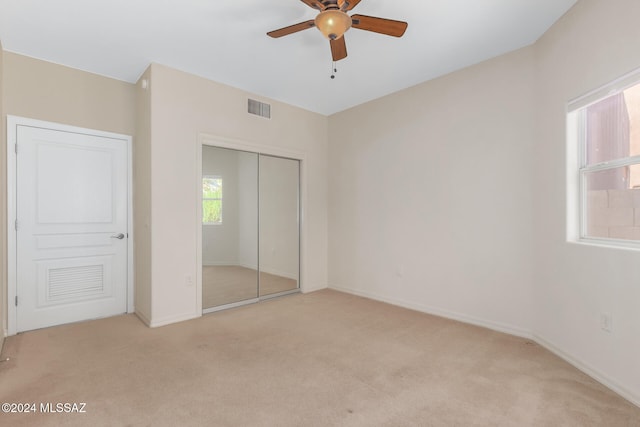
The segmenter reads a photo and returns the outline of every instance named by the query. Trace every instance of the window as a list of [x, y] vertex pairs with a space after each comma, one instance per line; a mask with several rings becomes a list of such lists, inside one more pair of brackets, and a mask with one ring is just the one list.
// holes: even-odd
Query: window
[[203, 224], [222, 224], [222, 219], [223, 187], [223, 182], [222, 178], [213, 176], [204, 176], [202, 182], [203, 198], [202, 202], [203, 212]]
[[569, 146], [575, 149], [575, 154], [569, 153], [569, 158], [574, 160], [575, 177], [568, 177], [574, 188], [570, 188], [569, 195], [574, 194], [573, 200], [577, 206], [568, 210], [575, 213], [574, 225], [576, 229], [574, 235], [578, 241], [635, 247], [640, 248], [640, 73], [636, 73], [611, 84], [574, 103], [583, 104], [569, 110]]

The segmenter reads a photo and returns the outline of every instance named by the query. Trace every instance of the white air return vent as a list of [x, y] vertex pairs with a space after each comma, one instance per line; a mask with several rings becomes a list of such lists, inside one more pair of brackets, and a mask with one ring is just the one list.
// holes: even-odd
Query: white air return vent
[[49, 269], [48, 296], [48, 301], [67, 300], [97, 296], [104, 293], [104, 273], [102, 264], [76, 267], [59, 268]]
[[270, 119], [270, 104], [265, 103], [251, 99], [248, 99], [248, 112], [251, 114], [260, 116], [266, 118]]

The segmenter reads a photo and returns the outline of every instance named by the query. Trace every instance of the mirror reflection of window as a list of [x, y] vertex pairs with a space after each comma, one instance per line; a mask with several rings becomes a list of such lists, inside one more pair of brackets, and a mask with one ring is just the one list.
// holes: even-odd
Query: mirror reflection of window
[[206, 309], [258, 299], [258, 154], [211, 146], [202, 146], [202, 211], [203, 215], [202, 228], [202, 305]]
[[203, 224], [222, 224], [223, 183], [223, 178], [207, 176], [202, 179], [203, 195]]

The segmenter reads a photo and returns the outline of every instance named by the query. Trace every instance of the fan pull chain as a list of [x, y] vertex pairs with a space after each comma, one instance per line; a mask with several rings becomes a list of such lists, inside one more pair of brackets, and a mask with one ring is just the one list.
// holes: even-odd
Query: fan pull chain
[[337, 62], [333, 61], [332, 66], [332, 72], [330, 77], [331, 79], [335, 79], [335, 73], [337, 73], [336, 63]]

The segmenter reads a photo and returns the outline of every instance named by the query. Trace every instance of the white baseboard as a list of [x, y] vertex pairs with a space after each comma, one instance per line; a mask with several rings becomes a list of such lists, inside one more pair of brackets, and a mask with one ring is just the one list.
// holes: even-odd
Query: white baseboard
[[585, 363], [570, 354], [563, 351], [559, 347], [539, 336], [534, 334], [533, 338], [538, 344], [594, 379], [621, 396], [636, 406], [640, 407], [640, 396], [621, 385], [615, 380], [600, 371]]
[[313, 292], [325, 289], [329, 288], [328, 287], [327, 285], [310, 285], [306, 286], [305, 287], [304, 282], [299, 290], [304, 294]]
[[379, 295], [364, 291], [356, 290], [330, 285], [329, 288], [343, 292], [383, 302], [417, 311], [474, 325], [528, 339], [533, 339], [533, 335], [531, 331], [498, 322], [487, 320], [440, 308], [394, 298]]
[[137, 310], [134, 314], [147, 326], [150, 327], [150, 320], [143, 314], [138, 311]]
[[198, 318], [202, 316], [202, 313], [188, 313], [190, 314], [185, 314], [167, 317], [159, 319], [155, 319], [149, 322], [148, 325], [150, 328], [154, 328], [164, 326], [171, 324]]
[[135, 314], [147, 327], [154, 328], [168, 325], [174, 323], [194, 319], [202, 316], [201, 314], [193, 313], [184, 315], [172, 316], [163, 319], [157, 320], [152, 320], [142, 313], [136, 310]]

